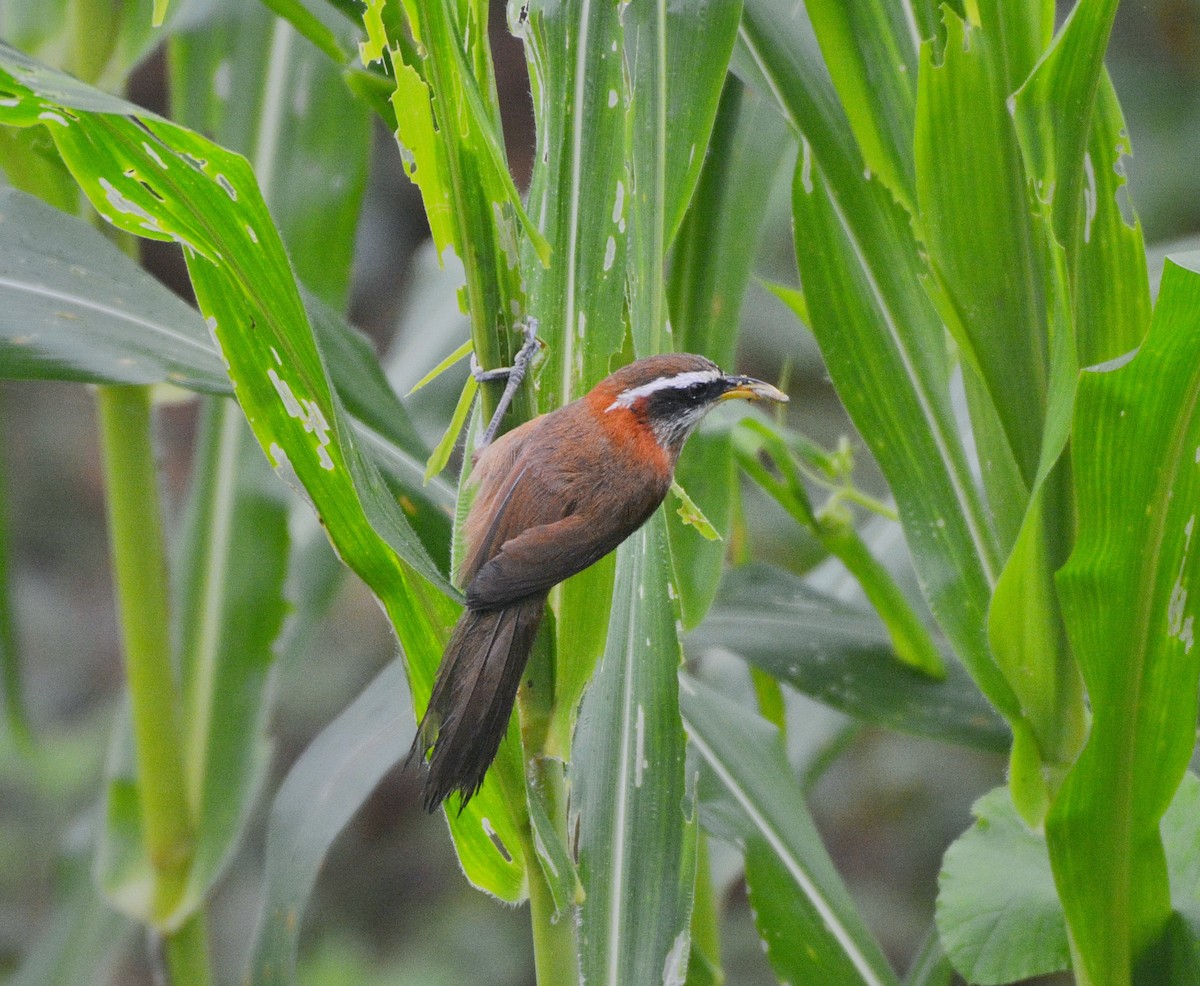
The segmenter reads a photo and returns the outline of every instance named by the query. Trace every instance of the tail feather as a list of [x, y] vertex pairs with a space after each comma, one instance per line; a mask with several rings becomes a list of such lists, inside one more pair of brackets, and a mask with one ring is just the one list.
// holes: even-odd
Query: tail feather
[[478, 790], [506, 732], [520, 682], [544, 611], [545, 597], [536, 597], [502, 609], [486, 611], [467, 610], [456, 625], [441, 665], [430, 703], [417, 731], [412, 754], [423, 754], [432, 749], [423, 791], [423, 806], [431, 814], [456, 789], [461, 795], [460, 810]]

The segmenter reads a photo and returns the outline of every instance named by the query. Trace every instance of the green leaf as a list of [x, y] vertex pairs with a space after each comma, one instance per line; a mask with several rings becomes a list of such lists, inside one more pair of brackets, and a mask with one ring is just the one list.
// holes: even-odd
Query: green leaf
[[1086, 176], [1084, 225], [1074, 261], [1075, 275], [1074, 310], [1077, 354], [1080, 366], [1090, 366], [1115, 358], [1134, 349], [1144, 336], [1150, 321], [1151, 308], [1145, 243], [1140, 222], [1132, 213], [1126, 185], [1125, 160], [1131, 153], [1127, 127], [1110, 80], [1105, 72], [1096, 97], [1084, 166]]
[[990, 986], [1066, 969], [1071, 965], [1066, 926], [1050, 868], [1045, 839], [1027, 827], [1013, 805], [1008, 789], [1001, 786], [979, 799], [971, 809], [977, 821], [947, 850], [939, 880], [937, 921], [942, 943], [955, 968], [970, 982]]
[[0, 189], [0, 376], [11, 379], [62, 379], [92, 382], [150, 383], [168, 381], [193, 389], [227, 393], [230, 384], [199, 315], [142, 270], [101, 233], [82, 222], [14, 189]]
[[[771, 188], [787, 154], [791, 138], [766, 99], [747, 92], [736, 78], [728, 75], [718, 109], [709, 148], [694, 195], [673, 248], [668, 287], [671, 320], [678, 349], [705, 355], [724, 367], [733, 368], [743, 298], [757, 250], [769, 197], [764, 190]], [[720, 538], [730, 534], [737, 490], [729, 432], [709, 427], [689, 439], [677, 465], [676, 480], [691, 495]], [[690, 629], [699, 623], [716, 593], [727, 548], [719, 539], [698, 539], [681, 513], [668, 513], [668, 533], [684, 626]]]
[[679, 502], [679, 508], [674, 512], [682, 524], [693, 528], [697, 534], [708, 541], [718, 542], [723, 539], [712, 523], [699, 508], [677, 480], [673, 480], [670, 492]]
[[999, 65], [1002, 71], [1001, 86], [1006, 93], [1013, 93], [1034, 69], [1035, 65], [1047, 48], [1053, 31], [1056, 9], [1055, 0], [1030, 0], [1020, 3], [1009, 3], [1004, 0], [974, 0], [974, 5], [956, 0], [950, 5], [960, 20], [966, 20], [969, 15], [980, 23], [988, 36], [1005, 39], [1003, 57]]
[[1074, 252], [1086, 213], [1096, 206], [1085, 204], [1085, 153], [1093, 127], [1093, 108], [1101, 81], [1106, 81], [1103, 59], [1117, 8], [1117, 0], [1090, 0], [1075, 5], [1049, 50], [1015, 95], [1012, 118], [1020, 135], [1022, 152], [1040, 202], [1050, 208], [1059, 243]]
[[[1004, 39], [946, 13], [947, 38], [941, 64], [935, 64], [932, 42], [922, 47], [915, 133], [918, 214], [938, 289], [934, 297], [961, 353], [965, 371], [975, 374], [982, 385], [967, 394], [988, 401], [990, 408], [971, 407], [973, 415], [994, 414], [1001, 428], [993, 435], [1008, 447], [982, 449], [981, 459], [1003, 454], [1015, 463], [1020, 480], [995, 469], [987, 474], [1007, 481], [988, 485], [991, 502], [1027, 502], [1038, 465], [1047, 400], [1048, 326], [1052, 304], [1045, 295], [1048, 286], [1046, 248], [1031, 218], [1020, 151], [1007, 106], [1003, 75]], [[1014, 532], [1002, 532], [1002, 543], [1006, 548]]]
[[[382, 21], [374, 21], [378, 3], [373, 0], [367, 10], [367, 27], [374, 43], [389, 43], [397, 87], [393, 100], [401, 145], [412, 149], [405, 156], [407, 169], [420, 185], [438, 252], [451, 244], [464, 265], [466, 307], [471, 317], [473, 347], [483, 367], [510, 365], [518, 336], [510, 331], [524, 314], [525, 294], [519, 262], [522, 236], [531, 243], [541, 263], [549, 263], [550, 246], [527, 214], [505, 160], [486, 23], [487, 5], [426, 4], [408, 0], [403, 5], [415, 45], [408, 51], [398, 38], [381, 37]], [[504, 386], [498, 382], [484, 389], [484, 414], [490, 416]], [[516, 399], [518, 415], [527, 418], [533, 414], [533, 400], [525, 391]]]
[[990, 701], [1008, 717], [1017, 717], [1017, 700], [988, 652], [985, 621], [992, 588], [999, 573], [999, 552], [954, 425], [948, 394], [948, 363], [943, 326], [922, 285], [927, 273], [912, 235], [911, 217], [897, 206], [889, 190], [867, 171], [819, 58], [813, 57], [814, 40], [792, 4], [780, 0], [747, 0], [735, 67], [744, 80], [774, 95], [787, 122], [805, 138], [793, 188], [793, 208], [800, 276], [813, 330], [838, 393], [888, 481], [896, 500], [924, 593], [937, 620]]
[[[357, 223], [365, 186], [371, 143], [370, 111], [346, 89], [337, 66], [259, 3], [234, 3], [223, 6], [218, 17], [196, 30], [173, 35], [170, 43], [171, 93], [174, 119], [247, 156], [300, 281], [324, 303], [341, 311], [347, 302]], [[324, 13], [352, 30], [352, 24], [322, 2]]]
[[[629, 183], [625, 161], [626, 112], [621, 52], [622, 32], [619, 11], [614, 3], [563, 4], [538, 1], [529, 4], [513, 30], [524, 41], [538, 138], [528, 198], [530, 215], [552, 248], [552, 262], [543, 268], [529, 243], [523, 253], [529, 310], [540, 319], [539, 334], [547, 343], [546, 358], [539, 381], [539, 409], [549, 411], [582, 395], [609, 373], [609, 359], [620, 349], [626, 332], [624, 308]], [[571, 632], [564, 624], [559, 633]]]
[[335, 839], [385, 775], [403, 758], [414, 735], [414, 722], [396, 712], [409, 702], [400, 665], [392, 663], [313, 741], [288, 772], [272, 804], [267, 833], [263, 902], [255, 931], [254, 946], [243, 980], [256, 986], [287, 986], [296, 982], [295, 967], [302, 913], [323, 863]]
[[323, 0], [262, 0], [263, 5], [285, 20], [335, 64], [345, 64], [358, 55], [358, 47], [364, 34], [361, 21], [343, 15], [337, 4]]
[[733, 367], [743, 299], [758, 249], [771, 189], [794, 141], [768, 100], [748, 89], [732, 74], [726, 79], [707, 152], [689, 208], [673, 244], [668, 289], [673, 330], [679, 350], [704, 354], [726, 369]]
[[436, 366], [423, 376], [413, 385], [405, 396], [410, 396], [424, 387], [472, 352], [471, 342], [469, 339], [439, 362]]
[[1200, 444], [1200, 353], [1195, 312], [1200, 301], [1200, 279], [1193, 268], [1168, 263], [1149, 335], [1131, 362], [1082, 375], [1076, 400], [1072, 447], [1079, 529], [1075, 549], [1057, 581], [1066, 623], [1085, 680], [1092, 713], [1091, 734], [1046, 821], [1051, 857], [1083, 975], [1092, 983], [1126, 982], [1132, 967], [1162, 932], [1170, 911], [1166, 866], [1159, 829], [1162, 814], [1180, 782], [1194, 745], [1200, 665], [1192, 655], [1194, 614], [1200, 578], [1192, 543], [1195, 504], [1200, 493], [1196, 451]]
[[913, 134], [918, 68], [916, 30], [908, 4], [877, 0], [844, 4], [838, 0], [819, 0], [805, 5], [829, 70], [866, 163], [911, 211], [914, 200]]
[[[622, 57], [623, 36], [618, 6], [607, 3], [568, 4], [531, 2], [511, 26], [524, 43], [538, 138], [528, 198], [530, 216], [551, 244], [551, 264], [542, 266], [530, 242], [522, 250], [528, 309], [540, 319], [539, 336], [548, 344], [538, 382], [538, 410], [549, 411], [584, 394], [609, 372], [611, 360], [626, 336], [625, 295], [629, 182], [626, 165], [626, 112]], [[552, 718], [546, 738], [546, 752], [567, 760], [582, 692], [605, 647], [608, 609], [613, 593], [614, 561], [610, 557], [554, 589], [550, 602], [556, 616], [556, 658]]]
[[720, 647], [739, 655], [803, 693], [859, 719], [901, 731], [984, 749], [1003, 750], [1008, 746], [1009, 733], [958, 663], [947, 660], [947, 677], [940, 682], [899, 663], [891, 651], [888, 634], [874, 613], [845, 605], [814, 590], [794, 575], [755, 563], [729, 572], [708, 618], [688, 638], [689, 648]]
[[[49, 125], [63, 157], [101, 214], [132, 233], [182, 242], [198, 300], [220, 344], [243, 408], [271, 462], [313, 502], [342, 559], [365, 579], [381, 600], [402, 643], [419, 707], [425, 704], [457, 606], [446, 578], [428, 556], [393, 495], [362, 450], [325, 374], [283, 249], [245, 161], [186, 130], [36, 65], [7, 47], [0, 47], [0, 90], [8, 94], [0, 119], [17, 125]], [[468, 877], [507, 900], [522, 895], [524, 859], [519, 850], [515, 799], [500, 800], [499, 784], [521, 791], [520, 768], [506, 747], [482, 792], [451, 824]], [[508, 853], [499, 851], [481, 822], [486, 817]]]
[[[807, 145], [796, 175], [793, 200], [799, 267], [814, 330], [838, 392], [884, 473], [895, 498], [924, 594], [935, 616], [985, 695], [1006, 717], [1017, 718], [1018, 702], [987, 649], [985, 617], [998, 570], [995, 544], [954, 425], [945, 376], [940, 328], [917, 282], [887, 273], [880, 249], [890, 247], [902, 254], [910, 248], [901, 239], [901, 216], [871, 193], [872, 181], [850, 190], [839, 189], [836, 202]], [[853, 199], [863, 211], [857, 220], [876, 229], [855, 229], [848, 208]]]
[[741, 0], [701, 0], [684, 8], [659, 0], [652, 3], [632, 4], [622, 8], [628, 111], [629, 212], [630, 236], [629, 307], [635, 352], [640, 356], [675, 348], [667, 342], [668, 316], [663, 277], [666, 252], [678, 230], [700, 174], [741, 13]]
[[[997, 788], [980, 799], [972, 809], [978, 821], [948, 849], [939, 881], [937, 921], [945, 948], [958, 971], [972, 983], [997, 984], [1070, 967], [1066, 922], [1051, 871], [1045, 838], [1025, 825], [1012, 804], [1007, 788]], [[1166, 965], [1151, 982], [1193, 982], [1176, 974], [1195, 960], [1188, 953], [1200, 922], [1198, 819], [1200, 815], [1200, 779], [1188, 772], [1162, 818], [1163, 843], [1172, 879], [1171, 898], [1175, 911], [1166, 936]]]
[[266, 776], [270, 747], [265, 735], [275, 643], [286, 612], [283, 594], [289, 547], [287, 497], [267, 468], [235, 404], [222, 400], [210, 402], [202, 419], [178, 563], [174, 567], [175, 582], [181, 590], [175, 606], [184, 701], [185, 773], [198, 836], [189, 889], [198, 901], [211, 887], [237, 843]]
[[468, 375], [446, 429], [442, 437], [431, 453], [425, 467], [423, 479], [427, 483], [444, 470], [463, 430], [479, 389], [479, 384], [473, 376]]
[[679, 719], [676, 676], [681, 656], [668, 592], [669, 568], [661, 510], [618, 548], [613, 607], [606, 650], [582, 705], [570, 768], [572, 796], [568, 831], [578, 831], [579, 876], [586, 896], [579, 915], [579, 946], [583, 981], [596, 984], [680, 982], [666, 973], [668, 969], [682, 970], [687, 960], [695, 858], [686, 820], [691, 813], [684, 771], [684, 738]]
[[750, 892], [769, 957], [781, 981], [868, 984], [891, 984], [897, 981], [879, 947], [865, 927], [820, 840], [775, 728], [686, 674], [680, 678], [680, 699], [689, 740], [706, 766], [700, 782], [701, 818], [705, 828], [720, 839], [745, 847]]

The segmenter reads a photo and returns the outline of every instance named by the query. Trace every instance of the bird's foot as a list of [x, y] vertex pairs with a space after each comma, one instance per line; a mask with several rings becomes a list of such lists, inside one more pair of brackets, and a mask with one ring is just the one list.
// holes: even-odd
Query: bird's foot
[[543, 345], [537, 337], [538, 320], [530, 315], [524, 320], [523, 327], [525, 341], [515, 357], [511, 367], [484, 370], [479, 365], [473, 352], [471, 356], [471, 374], [480, 383], [502, 379], [507, 380], [506, 385], [491, 420], [476, 447], [477, 453], [491, 444], [503, 418], [527, 372], [532, 360]]

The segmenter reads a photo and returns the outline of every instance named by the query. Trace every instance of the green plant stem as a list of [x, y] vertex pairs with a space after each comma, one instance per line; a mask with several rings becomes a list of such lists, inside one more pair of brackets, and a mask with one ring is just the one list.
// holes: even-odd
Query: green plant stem
[[209, 964], [206, 913], [201, 907], [174, 933], [165, 939], [164, 946], [167, 964], [173, 986], [208, 986], [212, 981]]
[[[578, 982], [579, 969], [575, 932], [575, 916], [572, 912], [556, 915], [556, 907], [550, 888], [541, 868], [531, 827], [527, 826], [523, 834], [528, 876], [530, 909], [537, 986], [569, 986]], [[538, 770], [540, 788], [544, 793], [547, 811], [565, 840], [565, 796], [562, 763], [554, 759], [542, 758], [526, 768]]]
[[166, 914], [182, 896], [193, 847], [184, 780], [178, 689], [170, 658], [167, 573], [151, 438], [151, 408], [148, 388], [139, 386], [107, 386], [98, 388], [99, 419], [107, 483], [110, 542], [133, 721], [143, 828], [150, 860], [157, 877], [156, 913]]

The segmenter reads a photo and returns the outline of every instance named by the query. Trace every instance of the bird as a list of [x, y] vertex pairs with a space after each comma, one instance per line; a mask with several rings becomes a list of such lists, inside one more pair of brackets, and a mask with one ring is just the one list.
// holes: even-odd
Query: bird
[[774, 386], [751, 377], [725, 374], [714, 362], [700, 355], [677, 353], [639, 358], [610, 374], [580, 399], [521, 424], [478, 451], [469, 480], [477, 489], [464, 523], [465, 550], [458, 580], [465, 592], [466, 608], [452, 631], [426, 711], [420, 722], [410, 755], [428, 760], [422, 795], [423, 807], [432, 814], [456, 790], [461, 811], [479, 789], [502, 741], [551, 588], [603, 558], [646, 522], [667, 495], [684, 442], [716, 404], [735, 398], [788, 402], [788, 397]]

